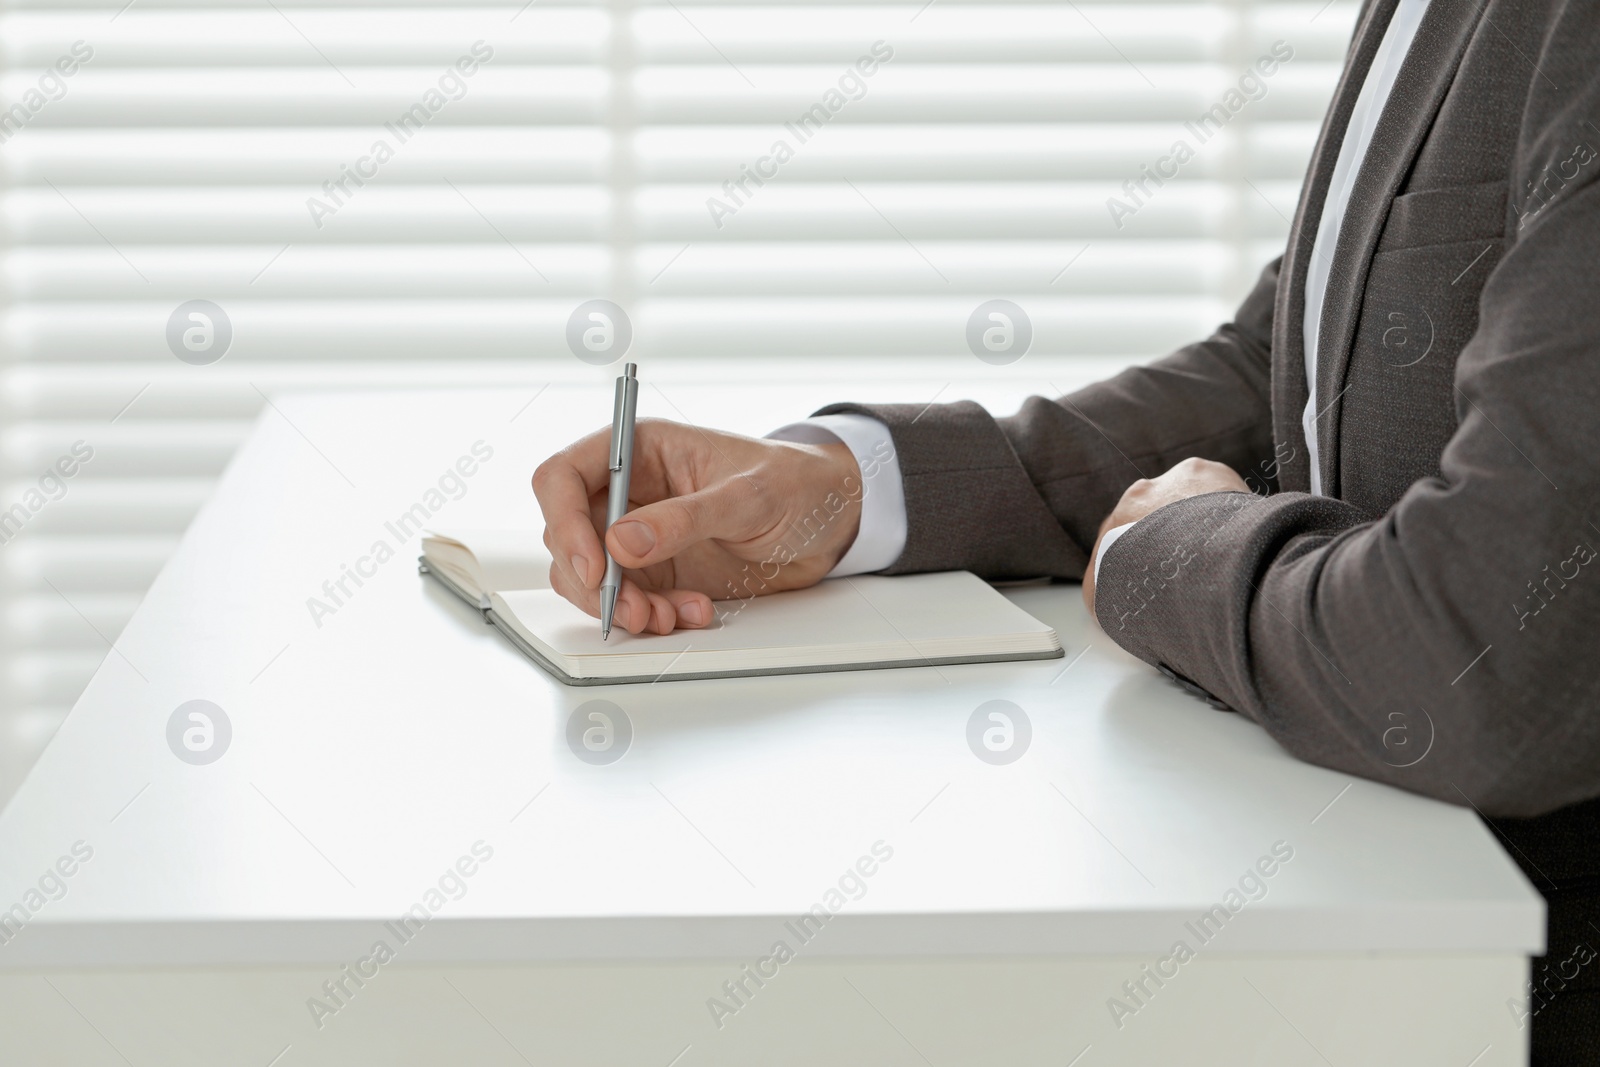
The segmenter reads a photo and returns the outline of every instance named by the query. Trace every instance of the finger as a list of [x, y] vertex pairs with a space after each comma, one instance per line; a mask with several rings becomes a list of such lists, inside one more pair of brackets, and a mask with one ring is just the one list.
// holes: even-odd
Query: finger
[[[657, 612], [648, 594], [631, 579], [625, 576], [614, 607], [612, 626], [637, 634], [652, 626]], [[551, 566], [551, 588], [592, 617], [600, 618], [600, 590], [590, 590], [576, 584], [568, 572], [556, 566]], [[669, 632], [673, 619], [669, 616], [667, 620], [668, 630], [655, 632]]]
[[588, 589], [578, 584], [569, 570], [563, 568], [558, 564], [552, 564], [549, 577], [552, 590], [591, 616], [599, 618], [599, 595], [598, 591]]
[[[652, 632], [666, 634], [675, 629], [697, 629], [706, 627], [715, 619], [714, 608], [705, 594], [690, 590], [645, 591], [650, 607], [650, 617], [647, 626]], [[578, 585], [567, 570], [552, 564], [550, 578], [552, 589], [594, 618], [599, 616], [599, 592]], [[630, 602], [630, 598], [619, 595], [619, 608]]]
[[645, 632], [650, 625], [654, 611], [648, 595], [631, 579], [624, 577], [613, 613], [613, 626], [622, 628], [635, 635]]
[[570, 568], [584, 588], [597, 588], [605, 567], [599, 533], [590, 516], [590, 498], [609, 484], [610, 430], [605, 428], [590, 434], [545, 460], [532, 475], [532, 486], [545, 521], [547, 541], [554, 559]]
[[676, 613], [676, 626], [681, 629], [700, 629], [711, 625], [715, 618], [714, 611], [710, 598], [702, 592], [683, 589], [667, 589], [660, 591], [660, 595], [670, 602]]
[[570, 577], [582, 588], [583, 584], [583, 576], [574, 570], [570, 557], [566, 561], [556, 554], [552, 536], [547, 526], [542, 533], [542, 541], [547, 552], [552, 558], [552, 573], [558, 570]]
[[754, 538], [777, 522], [782, 503], [744, 477], [735, 477], [706, 489], [645, 505], [629, 512], [606, 532], [606, 546], [621, 565], [637, 569], [670, 559], [695, 544], [710, 538], [738, 542]]
[[651, 607], [651, 616], [646, 628], [651, 632], [661, 635], [671, 634], [676, 624], [676, 611], [671, 601], [660, 593], [647, 591], [646, 595]]
[[651, 633], [670, 634], [675, 629], [704, 629], [714, 617], [710, 600], [705, 594], [687, 590], [646, 591], [653, 610], [649, 627]]

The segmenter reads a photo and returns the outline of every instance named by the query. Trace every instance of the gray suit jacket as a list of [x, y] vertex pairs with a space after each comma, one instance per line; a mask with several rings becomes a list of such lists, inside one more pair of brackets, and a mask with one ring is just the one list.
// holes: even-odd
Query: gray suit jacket
[[904, 477], [909, 536], [891, 572], [966, 568], [991, 578], [1081, 577], [1100, 524], [1129, 484], [1193, 455], [1230, 464], [1259, 494], [1217, 493], [1170, 504], [1137, 523], [1103, 560], [1095, 609], [1111, 639], [1197, 693], [1251, 717], [1297, 757], [1478, 809], [1550, 903], [1549, 958], [1535, 963], [1529, 994], [1535, 1064], [1600, 1063], [1600, 972], [1569, 975], [1560, 961], [1600, 937], [1600, 512], [1600, 13], [1594, 0], [1432, 0], [1362, 165], [1333, 257], [1319, 340], [1317, 435], [1324, 497], [1313, 497], [1301, 416], [1308, 395], [1301, 325], [1307, 262], [1348, 116], [1398, 0], [1368, 3], [1314, 155], [1284, 257], [1268, 267], [1231, 324], [1160, 361], [1059, 399], [1030, 398], [1016, 415], [998, 420], [970, 401], [931, 408], [841, 404], [823, 410], [866, 412], [889, 424]]
[[903, 473], [909, 524], [907, 547], [890, 572], [967, 568], [991, 578], [1081, 577], [1099, 525], [1128, 485], [1194, 455], [1230, 464], [1261, 492], [1211, 494], [1164, 507], [1137, 524], [1104, 559], [1096, 602], [1100, 625], [1122, 647], [1258, 722], [1297, 757], [1501, 816], [1537, 816], [1600, 795], [1600, 179], [1600, 15], [1593, 4], [1556, 0], [1432, 0], [1361, 168], [1333, 259], [1320, 337], [1318, 434], [1324, 498], [1309, 495], [1308, 454], [1299, 419], [1307, 398], [1301, 320], [1307, 263], [1345, 124], [1397, 0], [1374, 0], [1364, 12], [1310, 169], [1285, 256], [1268, 267], [1230, 325], [1166, 358], [1060, 399], [1030, 398], [1015, 416], [997, 419], [969, 401], [932, 407], [838, 404], [823, 410], [871, 413], [890, 426]]

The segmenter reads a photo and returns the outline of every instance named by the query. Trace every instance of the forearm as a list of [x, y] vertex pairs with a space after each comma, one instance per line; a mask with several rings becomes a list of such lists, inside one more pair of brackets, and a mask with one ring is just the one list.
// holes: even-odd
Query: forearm
[[868, 414], [889, 425], [903, 480], [908, 528], [905, 550], [889, 572], [965, 568], [992, 579], [1044, 576], [1081, 578], [1101, 522], [1129, 484], [1191, 456], [1210, 459], [1238, 468], [1254, 486], [1265, 490], [1275, 486], [1276, 463], [1270, 420], [1270, 332], [1277, 263], [1266, 269], [1233, 323], [1170, 356], [1059, 399], [1030, 398], [1014, 416], [996, 419], [972, 401], [938, 405], [832, 405], [822, 411]]
[[[1245, 493], [1200, 496], [1160, 509], [1132, 527], [1102, 565], [1095, 612], [1107, 635], [1135, 656], [1172, 671], [1260, 724], [1297, 757], [1493, 814], [1531, 815], [1600, 793], [1600, 727], [1587, 713], [1600, 689], [1579, 619], [1600, 617], [1600, 582], [1569, 582], [1539, 630], [1523, 612], [1540, 606], [1526, 584], [1541, 568], [1492, 565], [1497, 539], [1451, 545], [1422, 532], [1432, 500], [1375, 523], [1338, 501], [1295, 493], [1263, 499]], [[1531, 523], [1509, 558], [1547, 561], [1572, 573], [1591, 553], [1576, 515]], [[1454, 508], [1446, 508], [1462, 533], [1481, 528]], [[1418, 532], [1403, 540], [1396, 531], [1404, 525]]]
[[1290, 751], [1305, 759], [1498, 815], [1534, 815], [1600, 794], [1600, 661], [1595, 656], [1594, 622], [1600, 615], [1600, 470], [1592, 459], [1600, 447], [1593, 368], [1600, 345], [1600, 311], [1592, 300], [1571, 298], [1596, 277], [1592, 248], [1600, 236], [1600, 186], [1591, 182], [1524, 229], [1485, 285], [1479, 331], [1455, 361], [1457, 431], [1439, 461], [1439, 475], [1420, 479], [1380, 518], [1333, 500], [1285, 492], [1266, 499], [1240, 493], [1199, 496], [1155, 510], [1130, 529], [1103, 562], [1095, 608], [1105, 632], [1131, 653], [1179, 674], [1264, 726]]

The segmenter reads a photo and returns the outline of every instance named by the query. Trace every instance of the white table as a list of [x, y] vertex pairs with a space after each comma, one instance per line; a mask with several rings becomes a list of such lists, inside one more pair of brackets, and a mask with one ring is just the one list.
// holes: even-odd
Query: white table
[[[94, 853], [0, 950], [0, 1062], [80, 1064], [923, 1064], [1524, 1064], [1526, 1038], [1508, 1009], [1543, 942], [1543, 903], [1471, 812], [1295, 762], [1252, 724], [1201, 705], [1116, 648], [1086, 617], [1075, 586], [1017, 588], [1009, 595], [1062, 633], [1066, 660], [575, 690], [556, 684], [414, 569], [416, 546], [387, 528], [480, 440], [494, 450], [432, 524], [538, 523], [526, 480], [540, 456], [608, 417], [609, 376], [588, 386], [514, 392], [292, 396], [267, 412], [74, 710], [0, 820], [0, 907], [10, 906], [80, 841]], [[624, 709], [633, 733], [625, 756], [606, 765], [580, 761], [565, 741], [572, 712], [598, 698]], [[176, 758], [166, 735], [175, 708], [195, 699], [224, 708], [233, 736], [221, 758], [199, 766]], [[1032, 739], [1013, 763], [981, 761], [966, 740], [974, 710], [998, 699], [1025, 709]], [[1206, 944], [1189, 927], [1280, 841], [1294, 853]], [[807, 943], [788, 927], [879, 842], [894, 852]], [[390, 925], [480, 841], [494, 852], [407, 942]], [[732, 407], [728, 390], [645, 387], [641, 412], [711, 419]], [[383, 540], [394, 551], [318, 628], [306, 602]], [[781, 389], [723, 423], [758, 432], [837, 390]], [[337, 1001], [322, 992], [383, 939], [393, 960]], [[741, 1003], [723, 991], [747, 963], [774, 972]], [[780, 938], [796, 951], [791, 962], [758, 964]], [[1160, 964], [1180, 938], [1195, 958]], [[1109, 998], [1140, 1009], [1114, 1023]], [[1157, 988], [1143, 967], [1177, 971]]]

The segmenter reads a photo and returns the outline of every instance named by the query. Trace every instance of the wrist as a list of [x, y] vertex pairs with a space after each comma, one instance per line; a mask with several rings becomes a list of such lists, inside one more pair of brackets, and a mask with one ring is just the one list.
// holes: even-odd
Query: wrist
[[[860, 529], [864, 486], [858, 461], [850, 448], [841, 442], [808, 446], [821, 454], [825, 464], [825, 473], [820, 495], [822, 503], [821, 514], [827, 517], [827, 525], [832, 536], [825, 538], [822, 552], [831, 571], [854, 545]], [[809, 519], [815, 519], [818, 513], [812, 509], [802, 519], [802, 525]]]
[[[811, 530], [800, 532], [804, 553], [812, 562], [829, 562], [828, 577], [878, 572], [892, 565], [903, 553], [907, 536], [907, 515], [900, 470], [889, 430], [882, 422], [864, 415], [835, 414], [815, 417], [779, 428], [768, 435], [768, 439], [806, 446], [807, 457], [794, 459], [800, 497], [783, 502], [794, 523], [809, 517]], [[815, 526], [825, 516], [829, 534], [823, 538]], [[817, 501], [826, 498], [827, 506], [820, 515], [812, 510]]]

